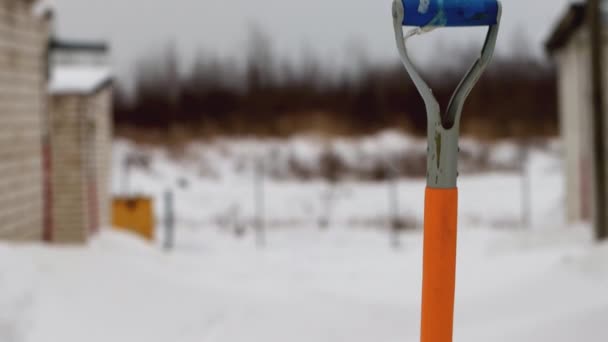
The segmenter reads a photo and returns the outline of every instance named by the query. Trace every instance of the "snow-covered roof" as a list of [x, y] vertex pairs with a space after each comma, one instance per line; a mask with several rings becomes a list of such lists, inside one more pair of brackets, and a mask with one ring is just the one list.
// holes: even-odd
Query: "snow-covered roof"
[[53, 68], [49, 85], [49, 92], [54, 95], [71, 94], [84, 95], [92, 93], [97, 90], [112, 79], [110, 68], [106, 66], [84, 66], [80, 65], [66, 66], [61, 65]]

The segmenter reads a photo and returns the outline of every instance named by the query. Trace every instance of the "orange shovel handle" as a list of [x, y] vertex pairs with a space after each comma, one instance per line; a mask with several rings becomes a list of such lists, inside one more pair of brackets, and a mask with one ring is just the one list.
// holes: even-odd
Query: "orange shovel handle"
[[421, 342], [451, 342], [453, 334], [454, 303], [456, 262], [457, 230], [458, 189], [439, 189], [427, 188], [426, 192], [424, 224], [423, 281], [421, 335]]

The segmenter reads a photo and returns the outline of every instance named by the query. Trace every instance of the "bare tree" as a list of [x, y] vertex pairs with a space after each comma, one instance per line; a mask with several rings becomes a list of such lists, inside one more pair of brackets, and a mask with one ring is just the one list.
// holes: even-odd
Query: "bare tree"
[[[327, 134], [370, 134], [386, 128], [404, 128], [419, 134], [426, 134], [426, 118], [424, 104], [398, 62], [377, 64], [367, 58], [362, 44], [351, 43], [347, 52], [356, 62], [356, 70], [346, 68], [336, 70], [315, 55], [312, 48], [304, 48], [297, 62], [277, 58], [271, 39], [260, 28], [252, 27], [246, 37], [245, 68], [240, 66], [237, 58], [219, 57], [213, 53], [198, 51], [194, 65], [184, 75], [180, 76], [180, 58], [175, 43], [168, 43], [164, 49], [150, 53], [138, 62], [133, 101], [124, 101], [126, 90], [119, 88], [115, 111], [119, 127], [157, 130], [169, 134], [169, 125], [179, 126], [180, 134], [184, 131], [192, 131], [195, 137], [219, 135], [237, 135], [248, 134], [274, 136], [284, 136], [312, 129]], [[511, 137], [515, 135], [554, 135], [558, 133], [556, 79], [555, 66], [530, 54], [529, 43], [525, 31], [519, 31], [512, 39], [515, 52], [497, 56], [467, 101], [467, 113], [462, 124], [463, 133], [492, 138]], [[447, 104], [454, 88], [469, 65], [472, 49], [460, 49], [444, 48], [442, 55], [450, 54], [452, 63], [428, 70], [424, 74], [431, 82], [440, 103]], [[498, 117], [503, 124], [495, 126]]]

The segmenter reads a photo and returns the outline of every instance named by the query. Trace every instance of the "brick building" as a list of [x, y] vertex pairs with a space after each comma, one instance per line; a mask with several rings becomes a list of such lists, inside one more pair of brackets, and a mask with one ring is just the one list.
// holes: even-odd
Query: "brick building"
[[45, 109], [46, 105], [47, 63], [47, 44], [50, 31], [50, 16], [37, 11], [35, 1], [19, 0], [0, 0], [0, 239], [19, 240], [36, 240], [42, 237], [44, 214], [43, 144], [46, 134]]
[[51, 213], [52, 221], [49, 236], [50, 241], [64, 243], [78, 243], [85, 242], [91, 233], [110, 223], [110, 205], [109, 192], [112, 125], [111, 120], [112, 93], [110, 72], [106, 62], [107, 47], [103, 44], [62, 43], [54, 42], [51, 46], [52, 71], [49, 86], [50, 97], [49, 101], [51, 161]]
[[90, 233], [109, 223], [109, 169], [110, 161], [112, 89], [107, 59], [107, 47], [102, 44], [67, 44], [51, 40], [52, 13], [43, 1], [27, 0], [0, 0], [0, 240], [29, 241], [42, 239], [62, 243], [80, 243], [86, 241]]

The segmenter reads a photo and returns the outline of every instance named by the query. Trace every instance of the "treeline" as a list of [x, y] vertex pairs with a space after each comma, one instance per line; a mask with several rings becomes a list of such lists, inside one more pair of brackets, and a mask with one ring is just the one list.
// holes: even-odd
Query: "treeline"
[[[351, 135], [369, 134], [387, 128], [406, 130], [418, 134], [424, 134], [426, 127], [425, 107], [420, 97], [403, 68], [398, 61], [390, 65], [371, 65], [362, 63], [356, 72], [325, 70], [322, 63], [311, 57], [301, 66], [278, 61], [273, 54], [269, 40], [262, 33], [254, 33], [251, 38], [246, 66], [240, 69], [234, 60], [217, 58], [203, 54], [199, 55], [190, 72], [180, 74], [176, 49], [169, 47], [161, 54], [144, 59], [139, 63], [133, 94], [129, 96], [118, 88], [115, 102], [115, 119], [118, 133], [153, 132], [191, 138], [221, 135], [243, 135], [282, 136], [309, 131], [328, 134]], [[553, 135], [557, 133], [557, 104], [555, 69], [547, 63], [520, 51], [516, 54], [497, 56], [468, 99], [462, 125], [464, 133], [487, 138]], [[449, 58], [456, 62], [424, 73], [444, 108], [448, 105], [450, 96], [475, 56], [455, 51]]]

